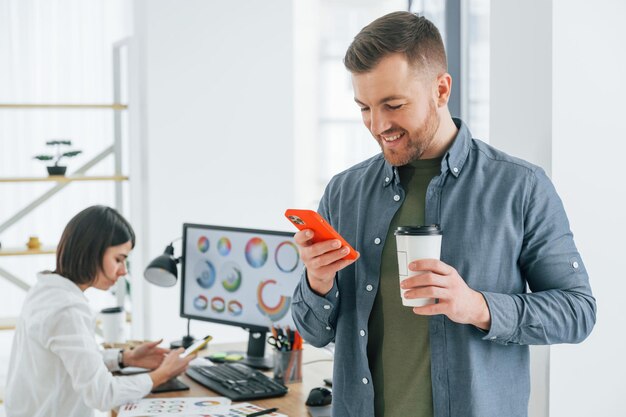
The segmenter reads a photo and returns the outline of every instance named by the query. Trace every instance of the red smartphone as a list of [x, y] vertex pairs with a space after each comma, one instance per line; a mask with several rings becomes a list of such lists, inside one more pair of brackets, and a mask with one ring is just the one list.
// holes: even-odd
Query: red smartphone
[[343, 246], [349, 248], [349, 252], [343, 259], [357, 259], [357, 253], [345, 239], [320, 215], [316, 212], [312, 210], [300, 209], [287, 209], [285, 215], [299, 230], [310, 229], [314, 231], [314, 235], [312, 241], [316, 243], [332, 239], [336, 239], [340, 240]]

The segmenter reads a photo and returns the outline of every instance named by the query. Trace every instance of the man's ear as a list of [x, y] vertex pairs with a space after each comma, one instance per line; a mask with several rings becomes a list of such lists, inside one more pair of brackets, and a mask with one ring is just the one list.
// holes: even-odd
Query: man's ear
[[443, 73], [437, 77], [436, 84], [436, 92], [435, 96], [438, 107], [442, 107], [447, 105], [450, 97], [452, 84], [452, 79], [449, 73]]

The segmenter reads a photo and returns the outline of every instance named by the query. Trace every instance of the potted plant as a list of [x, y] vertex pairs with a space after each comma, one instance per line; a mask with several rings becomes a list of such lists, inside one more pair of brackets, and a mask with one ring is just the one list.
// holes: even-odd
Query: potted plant
[[79, 155], [83, 151], [73, 151], [61, 152], [61, 146], [71, 146], [72, 142], [69, 140], [51, 140], [46, 142], [47, 146], [56, 146], [56, 155], [47, 155], [49, 154], [35, 156], [34, 159], [37, 159], [41, 161], [49, 161], [54, 160], [54, 166], [48, 166], [47, 169], [50, 176], [57, 175], [65, 175], [67, 167], [65, 166], [60, 166], [59, 163], [62, 158], [70, 158]]

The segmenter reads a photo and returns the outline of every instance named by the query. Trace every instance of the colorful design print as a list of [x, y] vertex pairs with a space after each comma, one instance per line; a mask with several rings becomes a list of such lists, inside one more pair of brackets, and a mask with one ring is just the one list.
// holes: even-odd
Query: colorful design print
[[198, 295], [194, 300], [194, 307], [198, 310], [202, 311], [207, 309], [208, 303], [208, 298], [203, 295]]
[[278, 283], [273, 278], [265, 281], [260, 282], [257, 288], [257, 306], [262, 314], [270, 318], [271, 321], [276, 322], [283, 318], [287, 313], [291, 303], [291, 297], [281, 296], [279, 301], [275, 306], [270, 306], [265, 303], [263, 299], [263, 291], [267, 285]]
[[220, 277], [222, 285], [224, 289], [230, 292], [234, 292], [238, 290], [241, 285], [242, 281], [242, 273], [241, 269], [237, 263], [233, 262], [226, 262], [222, 267], [220, 271]]
[[211, 309], [215, 312], [219, 313], [223, 313], [225, 310], [225, 302], [223, 298], [221, 297], [215, 297], [211, 299]]
[[196, 281], [201, 288], [207, 289], [211, 288], [214, 284], [216, 280], [216, 271], [214, 265], [210, 261], [206, 260], [200, 260], [196, 265], [195, 269], [195, 273]]
[[194, 405], [202, 407], [209, 406], [217, 406], [221, 405], [221, 402], [218, 401], [206, 400], [204, 401], [195, 402]]
[[254, 237], [247, 242], [245, 249], [245, 256], [248, 263], [251, 267], [255, 268], [259, 268], [263, 266], [266, 262], [268, 257], [268, 246], [262, 239], [258, 237]]
[[241, 303], [236, 300], [232, 300], [227, 303], [227, 309], [230, 314], [234, 316], [238, 316], [242, 314], [243, 310], [243, 307]]
[[232, 248], [232, 246], [230, 241], [227, 237], [223, 237], [218, 240], [217, 247], [218, 253], [223, 256], [228, 256]]
[[299, 254], [298, 250], [296, 246], [293, 242], [285, 241], [280, 243], [277, 247], [275, 251], [274, 257], [276, 265], [282, 272], [289, 273], [295, 270], [299, 263]]
[[199, 251], [203, 253], [205, 253], [209, 250], [210, 244], [208, 238], [204, 236], [201, 236], [198, 240], [197, 246]]

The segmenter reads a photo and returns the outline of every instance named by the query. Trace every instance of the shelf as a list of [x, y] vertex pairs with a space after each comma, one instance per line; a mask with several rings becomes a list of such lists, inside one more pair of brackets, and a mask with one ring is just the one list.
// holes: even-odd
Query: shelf
[[[131, 137], [130, 124], [123, 121], [124, 113], [133, 110], [126, 101], [123, 94], [128, 88], [128, 66], [123, 64], [130, 61], [130, 38], [114, 43], [112, 74], [113, 86], [112, 97], [78, 102], [9, 102], [0, 102], [0, 110], [27, 115], [34, 115], [46, 112], [58, 113], [75, 111], [88, 112], [101, 111], [111, 117], [112, 127], [112, 144], [106, 148], [66, 176], [46, 176], [46, 171], [42, 167], [40, 176], [22, 177], [0, 177], [0, 184], [16, 183], [20, 187], [27, 183], [51, 183], [43, 187], [34, 187], [29, 191], [39, 193], [25, 206], [20, 209], [9, 218], [0, 222], [0, 236], [8, 229], [40, 207], [58, 193], [69, 187], [71, 182], [80, 182], [107, 181], [112, 182], [115, 202], [114, 207], [120, 212], [123, 206], [124, 190], [122, 182], [129, 181], [129, 176], [123, 175], [122, 150], [123, 136]], [[29, 250], [25, 243], [12, 242], [15, 246], [0, 248], [0, 257], [18, 256], [55, 255], [57, 247], [53, 246], [44, 246], [36, 250]], [[0, 284], [6, 281], [24, 291], [29, 291], [31, 284], [7, 270], [0, 263]], [[111, 175], [87, 175], [87, 172], [110, 156], [113, 157], [113, 171], [108, 169], [104, 172]], [[119, 280], [115, 287], [115, 297], [119, 306], [123, 306], [126, 293], [125, 281]], [[10, 319], [4, 321], [0, 316], [0, 329], [12, 328], [14, 324]], [[59, 219], [49, 219], [54, 222]], [[0, 293], [4, 289], [0, 286]], [[81, 191], [75, 190], [79, 195]], [[2, 400], [0, 392], [0, 405]]]
[[79, 181], [113, 181], [120, 182], [129, 180], [128, 176], [115, 175], [113, 176], [58, 176], [36, 177], [12, 177], [0, 178], [0, 183], [11, 183], [34, 182], [50, 182], [65, 183]]
[[[14, 330], [16, 326], [17, 321], [17, 317], [2, 317], [4, 318], [0, 318], [0, 331], [5, 330]], [[1, 405], [1, 400], [0, 403]]]
[[17, 256], [40, 255], [47, 255], [56, 253], [56, 247], [50, 246], [45, 246], [39, 249], [27, 249], [24, 244], [24, 248], [16, 247], [0, 248], [0, 257], [5, 256]]
[[21, 104], [5, 103], [0, 105], [0, 109], [100, 109], [123, 110], [128, 110], [128, 105], [119, 103], [103, 104], [52, 104], [54, 103], [46, 104]]

